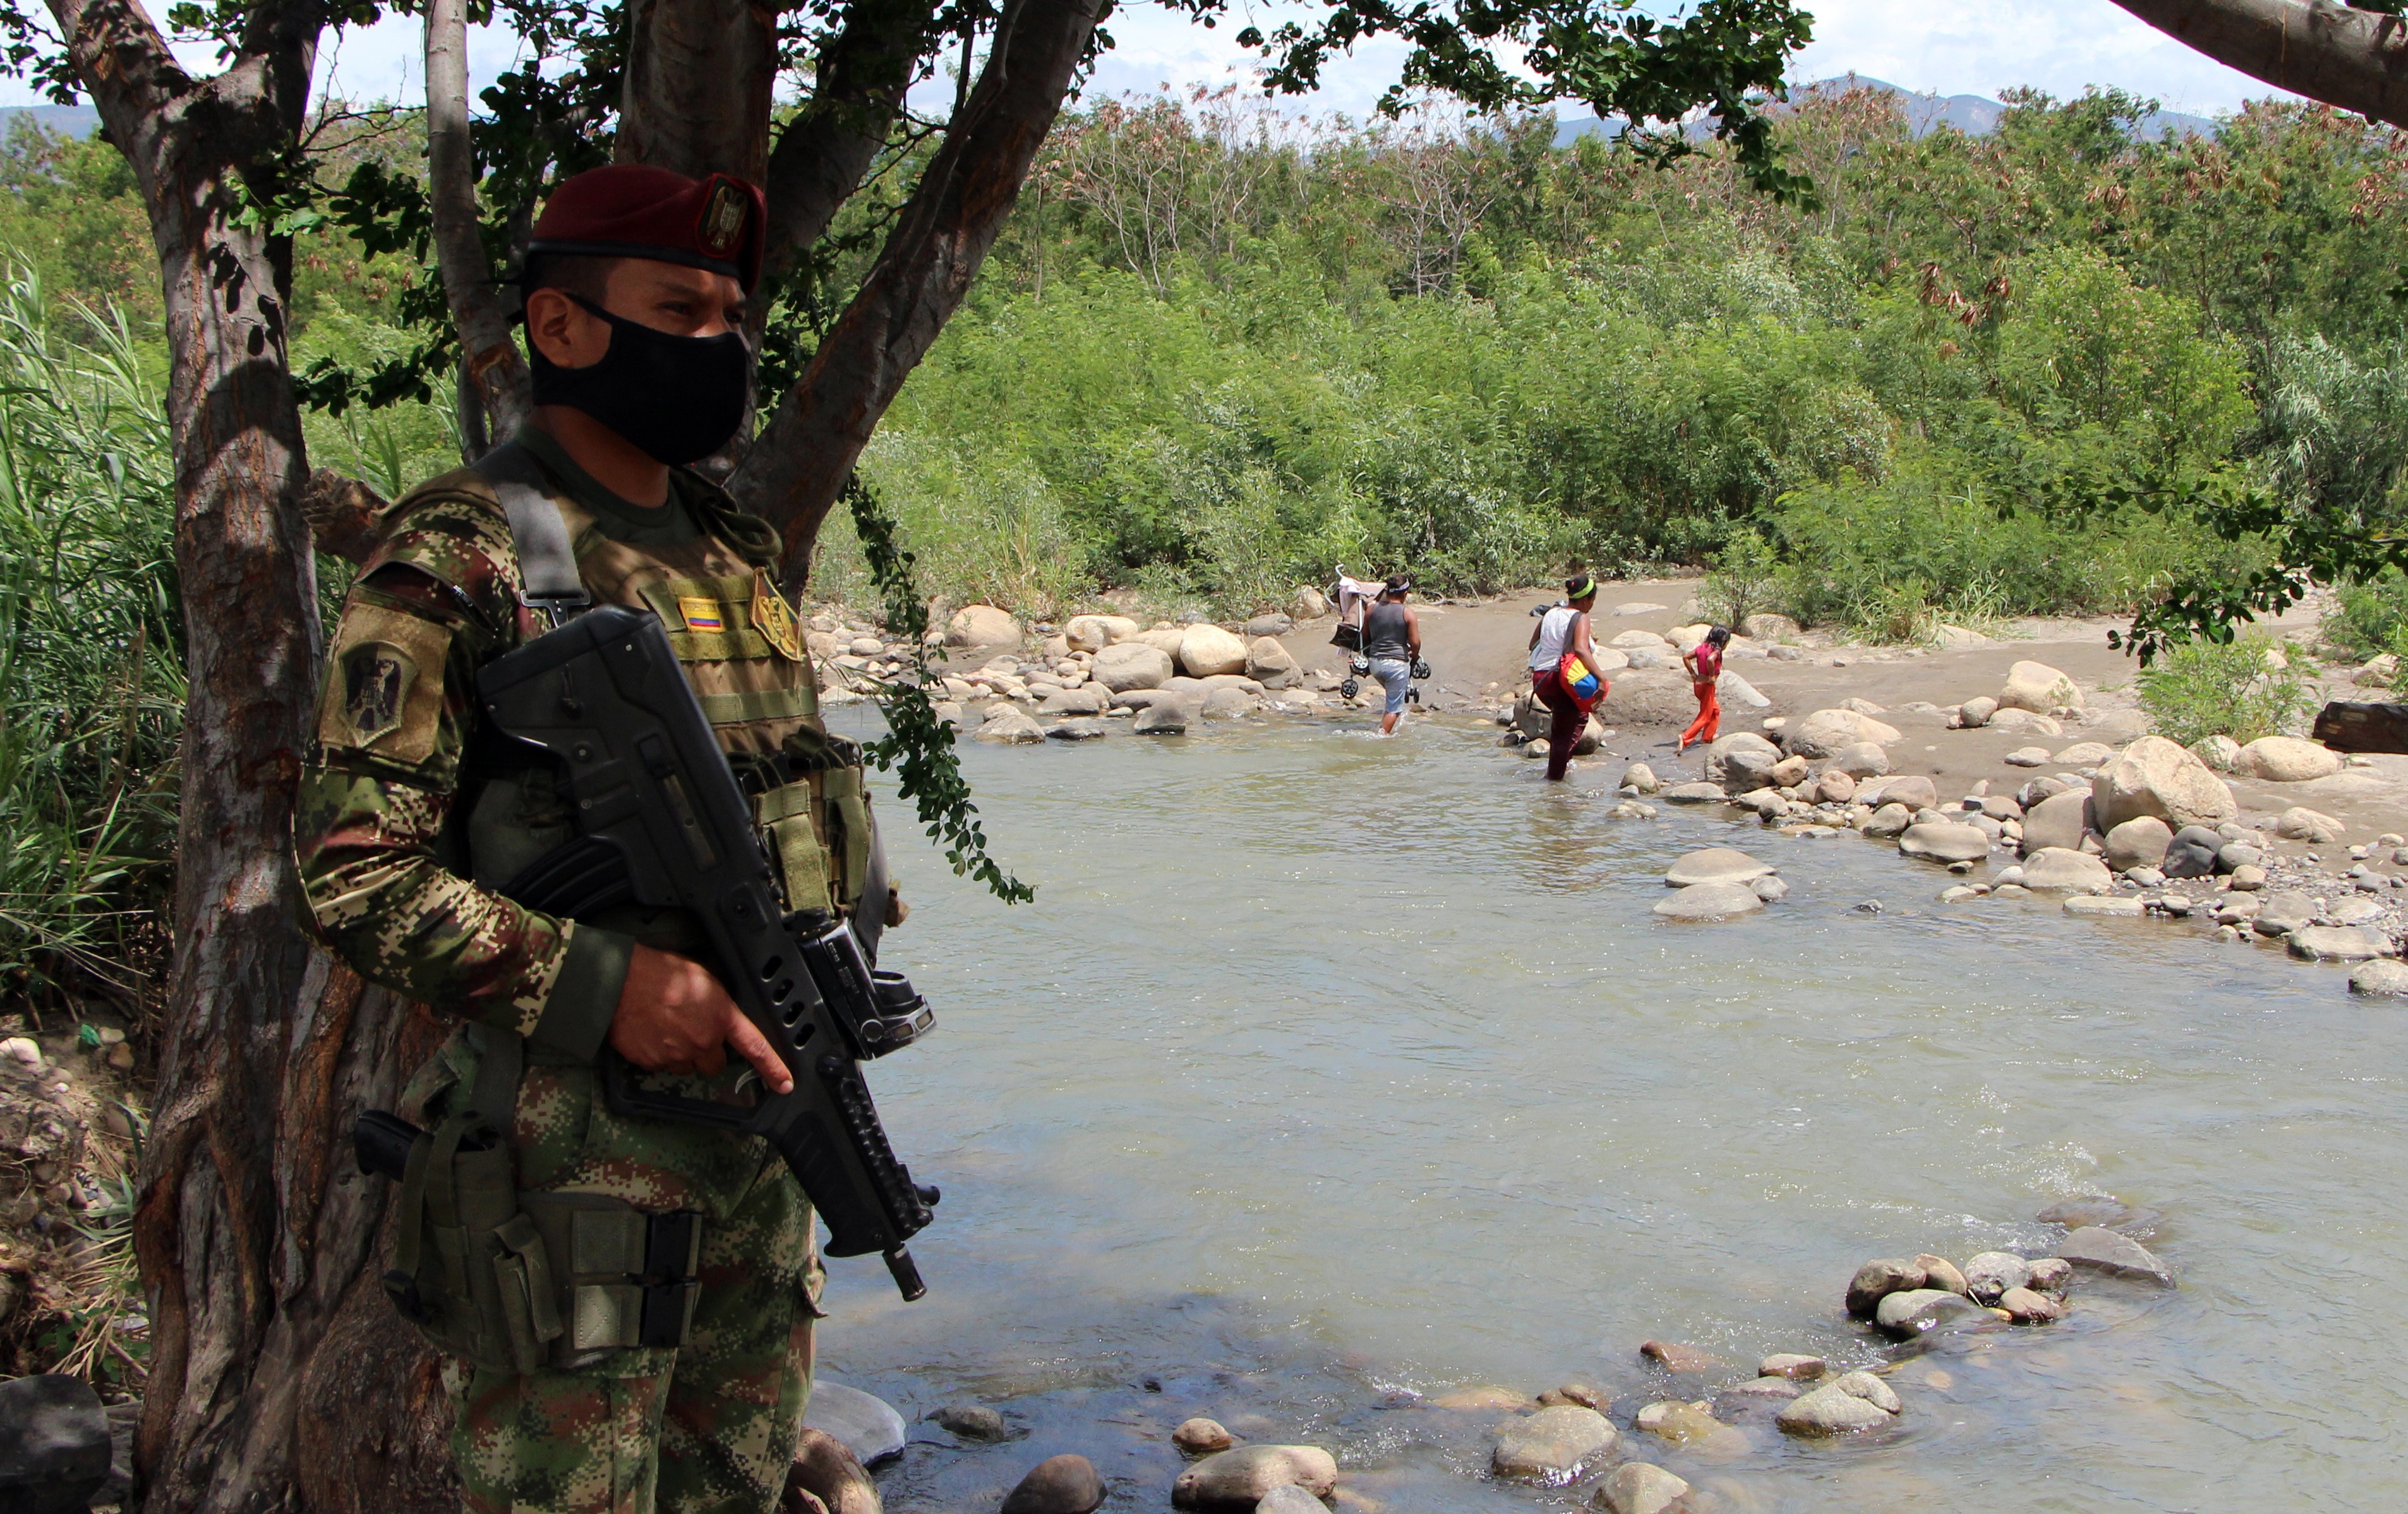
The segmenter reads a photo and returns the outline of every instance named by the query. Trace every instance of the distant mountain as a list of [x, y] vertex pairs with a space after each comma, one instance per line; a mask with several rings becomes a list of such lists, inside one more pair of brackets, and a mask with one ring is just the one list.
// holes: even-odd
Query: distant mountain
[[[1944, 97], [1914, 92], [1870, 77], [1852, 75], [1797, 86], [1792, 92], [1793, 99], [1811, 95], [1836, 94], [1854, 87], [1886, 92], [1895, 97], [1914, 137], [1921, 137], [1943, 123], [1969, 136], [1984, 136], [1995, 131], [2007, 108], [2002, 102], [1973, 94], [1956, 94]], [[2160, 109], [2141, 120], [2138, 135], [2151, 141], [2176, 135], [2215, 136], [2219, 126], [2211, 119]], [[1619, 135], [1620, 123], [1604, 123], [1592, 116], [1560, 120], [1555, 134], [1556, 145], [1563, 146], [1588, 135]], [[1685, 128], [1691, 137], [1711, 136], [1712, 123], [1696, 123]]]
[[52, 105], [23, 107], [0, 107], [0, 137], [14, 129], [20, 120], [27, 121], [57, 134], [79, 137], [87, 137], [98, 129], [99, 120], [96, 108], [88, 104], [64, 107]]

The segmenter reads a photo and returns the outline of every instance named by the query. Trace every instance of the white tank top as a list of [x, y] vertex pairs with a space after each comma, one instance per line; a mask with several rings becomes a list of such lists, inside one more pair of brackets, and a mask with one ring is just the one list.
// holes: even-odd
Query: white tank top
[[1570, 629], [1582, 612], [1560, 606], [1549, 610], [1541, 619], [1538, 642], [1531, 650], [1527, 666], [1532, 670], [1552, 670], [1560, 664]]

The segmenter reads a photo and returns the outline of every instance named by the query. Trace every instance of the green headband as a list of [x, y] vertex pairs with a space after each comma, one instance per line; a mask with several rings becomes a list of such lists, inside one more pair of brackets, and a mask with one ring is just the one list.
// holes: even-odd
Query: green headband
[[1594, 594], [1597, 589], [1597, 584], [1593, 577], [1584, 577], [1578, 587], [1569, 594], [1567, 598], [1573, 600]]

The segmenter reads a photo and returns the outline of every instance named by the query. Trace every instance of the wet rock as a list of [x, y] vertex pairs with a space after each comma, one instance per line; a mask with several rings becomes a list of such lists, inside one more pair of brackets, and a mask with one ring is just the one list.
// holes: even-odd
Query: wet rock
[[1025, 713], [1007, 705], [998, 705], [974, 734], [974, 740], [1012, 744], [1040, 743], [1045, 738], [1045, 729]]
[[1071, 714], [1087, 715], [1099, 714], [1109, 707], [1109, 694], [1100, 685], [1087, 684], [1079, 686], [1060, 689], [1049, 694], [1039, 703], [1036, 713], [1039, 714]]
[[873, 1464], [904, 1449], [907, 1430], [900, 1414], [882, 1400], [865, 1391], [822, 1379], [813, 1384], [805, 1415], [805, 1425], [827, 1434], [844, 1444], [865, 1464]]
[[1321, 1500], [1297, 1484], [1288, 1484], [1270, 1490], [1254, 1507], [1254, 1514], [1327, 1514], [1327, 1509]]
[[1185, 733], [1187, 727], [1187, 712], [1183, 703], [1177, 700], [1165, 700], [1151, 705], [1140, 711], [1132, 723], [1133, 733], [1143, 735], [1177, 735]]
[[1882, 1300], [1873, 1318], [1878, 1327], [1894, 1337], [1903, 1339], [1961, 1321], [1987, 1319], [1987, 1311], [1961, 1295], [1938, 1289], [1926, 1288], [1890, 1294]]
[[779, 1514], [882, 1514], [882, 1505], [872, 1477], [848, 1446], [832, 1435], [808, 1426], [799, 1432], [779, 1506]]
[[1326, 1498], [1335, 1486], [1337, 1469], [1333, 1456], [1318, 1447], [1263, 1445], [1239, 1448], [1211, 1455], [1185, 1469], [1174, 1483], [1172, 1501], [1176, 1507], [1213, 1511], [1251, 1510], [1272, 1488], [1297, 1483], [1317, 1497]]
[[1059, 722], [1045, 729], [1044, 734], [1049, 739], [1067, 742], [1079, 742], [1101, 738], [1110, 734], [1110, 727], [1103, 719], [1090, 717], [1081, 717]]
[[2309, 924], [2319, 911], [2317, 901], [2311, 896], [2297, 890], [2277, 890], [2265, 894], [2253, 924], [2258, 933], [2270, 936], [2285, 936]]
[[1235, 1442], [1231, 1433], [1217, 1421], [1208, 1418], [1197, 1417], [1182, 1422], [1172, 1433], [1173, 1443], [1182, 1452], [1195, 1456], [1208, 1455], [1230, 1449]]
[[1970, 825], [1943, 820], [1911, 825], [1898, 839], [1900, 854], [1923, 859], [1942, 862], [1972, 861], [1987, 857], [1991, 847], [1990, 839], [1981, 830]]
[[1612, 1395], [1592, 1383], [1576, 1380], [1547, 1391], [1539, 1396], [1538, 1403], [1542, 1407], [1570, 1405], [1604, 1412], [1612, 1401]]
[[2094, 824], [2107, 829], [2143, 815], [2154, 815], [2174, 828], [2200, 825], [2213, 826], [2237, 817], [2238, 805], [2226, 783], [2189, 751], [2165, 738], [2146, 735], [2131, 743], [2113, 761], [2101, 767], [2093, 782]]
[[2202, 827], [2186, 827], [2172, 837], [2159, 865], [2170, 878], [2183, 879], [2210, 877], [2216, 872], [2220, 855], [2225, 844], [2217, 831]]
[[1985, 1305], [1998, 1304], [2000, 1296], [2008, 1291], [2026, 1287], [2031, 1275], [2028, 1263], [2020, 1256], [2003, 1251], [1987, 1251], [1971, 1258], [1964, 1270], [1968, 1296]]
[[1914, 1262], [1925, 1269], [1928, 1288], [1936, 1289], [1963, 1295], [1967, 1292], [1966, 1276], [1952, 1262], [1936, 1255], [1923, 1254], [1914, 1258]]
[[2022, 865], [2020, 884], [2035, 891], [2072, 893], [2103, 893], [2112, 888], [2114, 879], [2106, 865], [2099, 858], [2070, 848], [2052, 846], [2030, 852]]
[[1449, 1410], [1523, 1410], [1533, 1406], [1534, 1402], [1529, 1395], [1509, 1388], [1493, 1384], [1469, 1388], [1436, 1396], [1429, 1400], [1431, 1406]]
[[93, 1388], [77, 1377], [45, 1373], [0, 1383], [0, 1507], [31, 1514], [63, 1514], [80, 1509], [108, 1478], [112, 1449], [108, 1418]]
[[1856, 1394], [1843, 1391], [1836, 1382], [1814, 1390], [1784, 1407], [1775, 1418], [1780, 1430], [1793, 1435], [1814, 1437], [1839, 1435], [1887, 1426], [1895, 1416]]
[[1646, 764], [1634, 762], [1626, 769], [1620, 786], [1642, 795], [1651, 795], [1659, 792], [1664, 786]]
[[1775, 1377], [1798, 1380], [1809, 1380], [1821, 1377], [1827, 1370], [1826, 1361], [1820, 1357], [1799, 1353], [1777, 1353], [1765, 1358], [1759, 1363], [1757, 1370], [1760, 1377]]
[[1302, 671], [1295, 657], [1272, 636], [1257, 636], [1248, 643], [1246, 673], [1268, 688], [1293, 688], [1302, 684]]
[[1674, 1373], [1686, 1374], [1702, 1374], [1717, 1370], [1723, 1364], [1718, 1358], [1696, 1347], [1650, 1339], [1640, 1347], [1641, 1355]]
[[2068, 1309], [2062, 1303], [2027, 1287], [2016, 1287], [2003, 1291], [1996, 1301], [1997, 1305], [2006, 1311], [2013, 1322], [2020, 1324], [2048, 1323], [2063, 1318]]
[[1710, 921], [1734, 917], [1762, 910], [1765, 901], [1750, 887], [1743, 884], [1712, 883], [1683, 887], [1652, 907], [1654, 915], [1677, 921]]
[[[1102, 1504], [1106, 1492], [1099, 1477], [1088, 1459], [1072, 1453], [1048, 1458], [1032, 1470], [1004, 1497], [1000, 1514], [1089, 1514]], [[1228, 1507], [1251, 1508], [1260, 1495], [1242, 1504]]]
[[2024, 823], [2024, 848], [2027, 856], [2044, 849], [2077, 851], [2086, 833], [2094, 829], [2091, 794], [2075, 788], [2043, 798], [2037, 804], [2028, 806]]
[[2346, 832], [2346, 827], [2336, 818], [2304, 807], [2294, 807], [2284, 812], [2277, 819], [2274, 829], [2277, 837], [2322, 844], [2339, 842]]
[[2113, 827], [2103, 839], [2105, 861], [2109, 869], [2119, 873], [2137, 868], [2156, 868], [2164, 858], [2174, 833], [2172, 828], [2156, 815], [2141, 815]]
[[1789, 887], [1786, 882], [1777, 876], [1766, 875], [1751, 880], [1748, 887], [1762, 901], [1767, 903], [1781, 902], [1787, 895]]
[[2024, 709], [2044, 716], [2054, 710], [2061, 708], [2081, 709], [2084, 698], [2076, 683], [2061, 670], [2037, 661], [2022, 660], [2014, 663], [1996, 703], [1999, 709]]
[[2073, 896], [2063, 901], [2062, 909], [2066, 915], [2078, 916], [2143, 918], [2148, 914], [2145, 901], [2137, 897]]
[[2114, 1231], [2094, 1225], [2072, 1230], [2057, 1248], [2057, 1256], [2078, 1270], [2099, 1273], [2108, 1276], [2171, 1287], [2176, 1283], [2172, 1271], [2140, 1244]]
[[1677, 887], [1713, 883], [1745, 883], [1775, 872], [1773, 867], [1734, 848], [1715, 847], [1690, 853], [1675, 862], [1665, 874], [1667, 884]]
[[1594, 1497], [1593, 1506], [1608, 1514], [1663, 1514], [1690, 1492], [1691, 1485], [1669, 1470], [1644, 1462], [1628, 1462], [1616, 1468]]
[[1640, 1430], [1676, 1444], [1686, 1444], [1704, 1440], [1728, 1428], [1706, 1410], [1687, 1402], [1673, 1400], [1649, 1405], [1640, 1412], [1635, 1423]]
[[2025, 1286], [2033, 1291], [2052, 1294], [2062, 1294], [2070, 1285], [2072, 1272], [2071, 1264], [2060, 1258], [2051, 1257], [2032, 1260], [2028, 1263], [2028, 1276]]
[[1829, 1387], [1861, 1399], [1888, 1414], [1894, 1415], [1902, 1411], [1902, 1401], [1884, 1379], [1872, 1373], [1864, 1371], [1852, 1371], [1833, 1380]]
[[1668, 802], [1683, 804], [1703, 804], [1727, 801], [1728, 796], [1720, 785], [1702, 782], [1692, 782], [1670, 786], [1662, 790], [1660, 797]]
[[1846, 1291], [1846, 1309], [1850, 1316], [1861, 1319], [1873, 1319], [1881, 1302], [1889, 1295], [1925, 1289], [1927, 1277], [1924, 1268], [1906, 1259], [1880, 1259], [1864, 1263], [1853, 1277]]
[[2315, 742], [2279, 735], [2261, 738], [2242, 746], [2233, 760], [2232, 771], [2269, 782], [2302, 782], [2329, 776], [2341, 771], [2344, 764], [2343, 756]]
[[2408, 997], [2408, 964], [2391, 960], [2373, 960], [2363, 963], [2351, 973], [2350, 992], [2360, 995], [2385, 997]]
[[2364, 926], [2342, 926], [2323, 927], [2308, 926], [2291, 931], [2286, 941], [2290, 955], [2310, 960], [2348, 962], [2362, 961], [2389, 955], [2391, 946], [2387, 937]]
[[1492, 1456], [1492, 1469], [1499, 1476], [1559, 1485], [1574, 1479], [1584, 1464], [1612, 1450], [1618, 1432], [1603, 1415], [1591, 1408], [1570, 1405], [1542, 1408], [1528, 1418], [1513, 1420], [1501, 1427]]
[[1913, 823], [1913, 812], [1903, 803], [1892, 803], [1880, 806], [1866, 820], [1862, 829], [1868, 837], [1885, 838], [1901, 835]]
[[1742, 1423], [1756, 1416], [1770, 1414], [1806, 1391], [1797, 1382], [1780, 1377], [1762, 1377], [1725, 1389], [1713, 1399], [1712, 1412], [1718, 1420], [1732, 1424]]
[[963, 1438], [982, 1441], [997, 1441], [1008, 1437], [1009, 1427], [1002, 1414], [991, 1406], [973, 1404], [942, 1406], [931, 1417], [939, 1426]]

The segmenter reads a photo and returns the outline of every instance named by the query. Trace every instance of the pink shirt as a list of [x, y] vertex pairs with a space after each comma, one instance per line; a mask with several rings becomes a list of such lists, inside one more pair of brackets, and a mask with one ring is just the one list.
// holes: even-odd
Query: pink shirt
[[1710, 642], [1701, 642], [1693, 652], [1697, 671], [1695, 683], [1701, 685], [1714, 683], [1718, 680], [1722, 666], [1723, 656], [1722, 649]]

